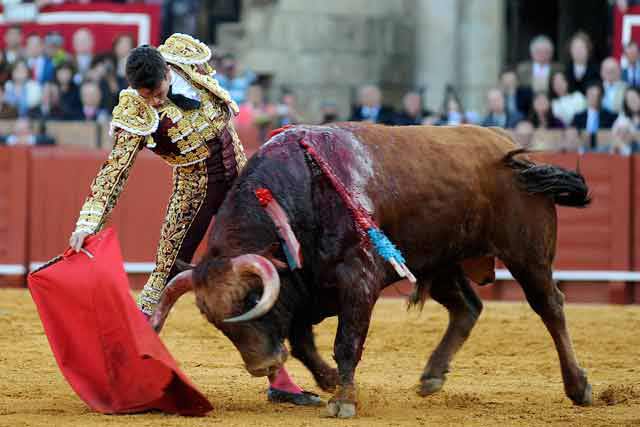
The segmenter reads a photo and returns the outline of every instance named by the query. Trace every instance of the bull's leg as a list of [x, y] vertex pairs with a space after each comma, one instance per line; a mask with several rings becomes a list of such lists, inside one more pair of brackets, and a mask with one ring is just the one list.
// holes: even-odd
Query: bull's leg
[[361, 357], [370, 321], [372, 307], [363, 300], [354, 299], [358, 303], [350, 304], [342, 310], [339, 316], [337, 336], [334, 345], [334, 357], [338, 366], [339, 382], [333, 397], [329, 400], [327, 407], [329, 415], [344, 418], [354, 417], [356, 413], [356, 393], [354, 377], [356, 367]]
[[329, 392], [333, 392], [339, 381], [337, 370], [327, 364], [317, 351], [313, 334], [312, 325], [308, 323], [294, 321], [290, 336], [291, 351], [292, 355], [301, 361], [310, 371], [319, 387], [323, 390]]
[[482, 303], [470, 285], [461, 267], [457, 265], [453, 268], [441, 271], [436, 274], [433, 279], [430, 292], [433, 299], [444, 306], [449, 311], [449, 323], [445, 334], [431, 356], [424, 370], [420, 380], [420, 386], [418, 393], [422, 396], [433, 394], [442, 388], [446, 378], [446, 374], [449, 370], [449, 363], [467, 339], [483, 308]]
[[592, 401], [592, 390], [587, 378], [586, 373], [578, 364], [566, 323], [563, 307], [564, 296], [552, 279], [552, 273], [550, 265], [528, 265], [524, 266], [504, 261], [515, 278], [521, 285], [525, 293], [527, 300], [532, 308], [541, 318], [549, 332], [555, 344], [558, 353], [566, 395], [577, 405], [590, 405]]

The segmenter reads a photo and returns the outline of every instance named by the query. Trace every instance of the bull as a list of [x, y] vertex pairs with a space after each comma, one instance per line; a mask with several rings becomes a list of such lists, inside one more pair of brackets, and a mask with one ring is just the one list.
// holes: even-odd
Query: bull
[[[326, 127], [294, 126], [272, 137], [251, 159], [221, 205], [205, 256], [193, 269], [180, 274], [170, 284], [152, 322], [159, 330], [177, 297], [194, 288], [198, 310], [234, 343], [251, 375], [264, 376], [274, 373], [288, 357], [284, 341], [288, 338], [292, 354], [310, 370], [320, 388], [334, 393], [326, 406], [331, 416], [352, 417], [357, 413], [354, 372], [362, 354], [374, 305], [382, 290], [398, 280], [395, 270], [368, 246], [356, 226], [349, 206], [304, 147], [313, 147], [357, 205], [368, 211], [380, 228], [404, 253], [406, 264], [417, 280], [411, 302], [421, 305], [429, 295], [449, 311], [449, 325], [429, 359], [420, 378], [419, 395], [427, 396], [442, 389], [450, 363], [469, 335], [484, 307], [467, 278], [483, 283], [494, 281], [494, 258], [499, 257], [520, 284], [532, 309], [539, 315], [551, 335], [559, 357], [566, 395], [578, 406], [592, 403], [591, 387], [576, 358], [565, 320], [562, 294], [551, 277], [557, 237], [556, 205], [583, 207], [589, 204], [589, 191], [580, 173], [548, 165], [537, 165], [501, 130], [470, 126], [448, 127], [386, 127], [377, 125], [345, 123]], [[337, 370], [328, 365], [317, 353], [311, 327], [327, 317], [339, 316], [333, 352]], [[279, 215], [268, 214], [256, 198], [256, 190], [268, 188], [278, 202]]]

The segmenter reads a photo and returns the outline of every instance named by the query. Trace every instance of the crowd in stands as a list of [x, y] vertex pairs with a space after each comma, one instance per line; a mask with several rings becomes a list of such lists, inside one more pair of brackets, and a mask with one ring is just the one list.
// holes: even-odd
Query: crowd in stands
[[[16, 128], [27, 122], [43, 122], [47, 120], [90, 121], [101, 123], [108, 123], [111, 111], [118, 101], [119, 91], [127, 87], [124, 69], [127, 54], [134, 46], [134, 39], [132, 35], [122, 33], [113, 43], [112, 50], [108, 52], [95, 52], [94, 34], [86, 28], [80, 28], [72, 36], [72, 49], [69, 53], [63, 49], [64, 41], [60, 33], [53, 31], [48, 33], [43, 37], [37, 34], [24, 34], [19, 24], [6, 29], [4, 36], [4, 50], [0, 52], [0, 119], [24, 119], [16, 122]], [[11, 143], [10, 139], [5, 139], [5, 143]]]
[[[633, 40], [626, 45], [621, 60], [609, 56], [598, 64], [592, 60], [591, 38], [585, 32], [578, 32], [570, 39], [567, 64], [553, 62], [555, 47], [551, 39], [541, 34], [530, 41], [528, 60], [504, 70], [497, 80], [497, 85], [486, 92], [485, 108], [481, 111], [472, 111], [465, 108], [453, 85], [447, 87], [438, 111], [426, 110], [422, 92], [410, 91], [403, 96], [401, 109], [395, 110], [384, 102], [380, 88], [374, 85], [363, 85], [359, 90], [349, 117], [340, 117], [336, 103], [326, 99], [321, 105], [322, 123], [344, 120], [363, 121], [393, 125], [454, 125], [467, 123], [511, 129], [522, 144], [527, 144], [535, 130], [557, 130], [565, 132], [565, 140], [584, 141], [578, 144], [570, 143], [556, 149], [570, 149], [578, 147], [583, 151], [613, 151], [626, 154], [639, 151], [637, 136], [640, 129], [640, 55], [638, 44]], [[0, 119], [24, 119], [39, 122], [50, 120], [88, 121], [104, 124], [108, 123], [112, 109], [117, 104], [119, 92], [128, 86], [124, 72], [127, 54], [135, 45], [134, 36], [124, 33], [115, 39], [109, 52], [95, 52], [95, 35], [88, 28], [80, 28], [72, 36], [70, 51], [65, 51], [62, 35], [54, 30], [43, 36], [36, 34], [25, 34], [19, 25], [8, 27], [4, 34], [4, 50], [0, 51]], [[267, 102], [264, 88], [256, 74], [240, 65], [231, 54], [216, 55], [210, 59], [220, 85], [227, 90], [240, 107], [237, 123], [242, 126], [256, 126], [266, 134], [268, 129], [289, 124], [311, 122], [300, 109], [294, 92], [283, 88], [277, 103]], [[617, 143], [600, 146], [596, 137], [601, 130], [610, 130]], [[13, 143], [6, 136], [0, 142]]]
[[[404, 97], [402, 110], [396, 113], [382, 102], [380, 90], [374, 86], [362, 86], [358, 100], [349, 119], [396, 125], [426, 124], [439, 125], [453, 125], [467, 123], [512, 129], [515, 135], [523, 136], [520, 141], [529, 141], [532, 133], [537, 130], [564, 130], [564, 138], [569, 144], [552, 148], [560, 149], [577, 148], [581, 151], [607, 151], [627, 154], [640, 152], [640, 57], [638, 44], [633, 40], [624, 47], [624, 55], [620, 61], [612, 57], [605, 58], [599, 65], [591, 59], [592, 48], [590, 38], [585, 32], [578, 32], [571, 38], [568, 49], [569, 61], [564, 65], [552, 61], [555, 46], [548, 37], [541, 35], [532, 39], [530, 45], [530, 59], [504, 71], [499, 77], [497, 86], [487, 91], [485, 111], [477, 112], [466, 110], [453, 87], [447, 87], [439, 112], [431, 112], [423, 109], [419, 93], [409, 92]], [[611, 131], [613, 138], [610, 144], [600, 146], [596, 137], [601, 130]], [[577, 140], [586, 141], [582, 145]]]

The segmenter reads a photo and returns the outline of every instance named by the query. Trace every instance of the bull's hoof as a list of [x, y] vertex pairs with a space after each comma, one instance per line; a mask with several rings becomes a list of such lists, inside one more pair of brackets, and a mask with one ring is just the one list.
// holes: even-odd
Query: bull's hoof
[[574, 403], [575, 404], [581, 406], [591, 406], [593, 402], [592, 391], [592, 387], [588, 382], [581, 398], [579, 399], [572, 399]]
[[343, 402], [332, 400], [327, 404], [327, 409], [328, 415], [332, 417], [343, 418], [351, 418], [355, 417], [356, 413], [356, 404], [348, 402]]
[[445, 380], [442, 378], [429, 378], [421, 381], [421, 383], [417, 391], [420, 396], [425, 397], [435, 393], [441, 390], [444, 384]]

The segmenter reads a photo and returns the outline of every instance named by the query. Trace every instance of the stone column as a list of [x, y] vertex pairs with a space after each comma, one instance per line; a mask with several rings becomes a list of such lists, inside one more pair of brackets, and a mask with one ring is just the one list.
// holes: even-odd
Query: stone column
[[437, 0], [418, 0], [416, 14], [416, 84], [425, 90], [426, 100], [426, 106], [430, 109], [435, 111], [439, 110], [445, 87], [448, 83], [455, 84], [460, 74], [457, 59], [459, 20], [458, 12], [460, 0], [441, 1]]
[[446, 85], [451, 84], [456, 88], [466, 108], [483, 113], [484, 103], [483, 96], [487, 89], [496, 84], [502, 63], [504, 38], [503, 32], [504, 22], [504, 0], [451, 0], [446, 2], [435, 0], [418, 0], [416, 14], [416, 36], [417, 40], [416, 63], [416, 85], [426, 88], [426, 106], [433, 110], [438, 110], [442, 101]]

